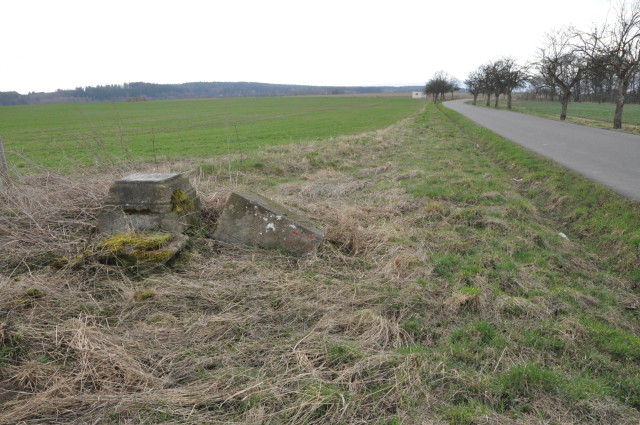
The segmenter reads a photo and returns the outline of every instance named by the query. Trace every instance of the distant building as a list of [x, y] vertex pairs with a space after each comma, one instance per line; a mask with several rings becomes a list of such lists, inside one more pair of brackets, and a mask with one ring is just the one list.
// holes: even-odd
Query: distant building
[[424, 92], [420, 91], [413, 91], [412, 94], [412, 98], [415, 99], [426, 99], [426, 95]]

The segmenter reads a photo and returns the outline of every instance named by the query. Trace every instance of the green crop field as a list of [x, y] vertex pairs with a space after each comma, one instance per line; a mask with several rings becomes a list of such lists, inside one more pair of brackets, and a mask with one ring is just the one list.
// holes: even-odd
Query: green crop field
[[[606, 103], [573, 102], [569, 104], [567, 112], [567, 121], [577, 123], [590, 125], [607, 128], [611, 128], [615, 109], [615, 105]], [[561, 111], [561, 105], [559, 101], [530, 101], [514, 100], [512, 106], [514, 111], [520, 112], [552, 119], [558, 119]], [[624, 129], [633, 132], [639, 132], [638, 126], [640, 126], [640, 105], [636, 104], [628, 104], [624, 106], [623, 121]], [[499, 104], [501, 108], [506, 108], [506, 100], [501, 100]], [[478, 100], [478, 105], [484, 105], [483, 101]]]
[[121, 103], [101, 103], [0, 107], [0, 134], [3, 138], [10, 165], [17, 168], [26, 168], [33, 164], [54, 167], [108, 163], [123, 159], [138, 161], [163, 160], [181, 157], [204, 157], [231, 152], [247, 152], [267, 146], [327, 138], [340, 135], [353, 134], [384, 127], [417, 112], [424, 103], [407, 98], [369, 98], [290, 97], [286, 98], [248, 98], [187, 100]]

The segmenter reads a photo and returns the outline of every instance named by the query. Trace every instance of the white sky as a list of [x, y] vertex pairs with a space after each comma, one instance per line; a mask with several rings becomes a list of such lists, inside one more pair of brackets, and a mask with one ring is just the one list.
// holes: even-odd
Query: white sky
[[502, 56], [511, 56], [523, 62], [534, 55], [546, 32], [570, 24], [587, 30], [592, 23], [605, 21], [611, 0], [454, 0], [442, 1], [420, 0], [321, 0], [208, 0], [155, 1], [141, 0], [1, 0], [0, 13], [0, 91], [51, 91], [86, 86], [141, 81], [159, 83], [178, 83], [196, 81], [244, 81], [320, 85], [395, 85], [422, 84], [440, 69], [462, 80], [479, 65]]

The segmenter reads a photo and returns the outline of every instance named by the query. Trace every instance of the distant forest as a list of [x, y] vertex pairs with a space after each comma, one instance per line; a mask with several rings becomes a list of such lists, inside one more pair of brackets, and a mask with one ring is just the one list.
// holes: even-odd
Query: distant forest
[[37, 93], [33, 92], [25, 95], [15, 92], [0, 92], [0, 106], [62, 103], [131, 101], [231, 97], [261, 97], [284, 96], [315, 95], [368, 94], [399, 92], [421, 91], [425, 88], [418, 86], [392, 87], [338, 87], [274, 84], [247, 82], [195, 82], [179, 84], [159, 84], [139, 82], [91, 87], [80, 87], [69, 90], [59, 90], [49, 93]]

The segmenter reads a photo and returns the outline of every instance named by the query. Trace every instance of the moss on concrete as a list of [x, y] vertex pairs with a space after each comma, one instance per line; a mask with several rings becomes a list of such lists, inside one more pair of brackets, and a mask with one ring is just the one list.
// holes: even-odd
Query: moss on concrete
[[169, 242], [171, 238], [171, 234], [162, 232], [144, 232], [142, 233], [121, 233], [115, 234], [103, 240], [96, 245], [96, 249], [101, 250], [105, 250], [111, 252], [117, 252], [126, 248], [131, 248], [135, 250], [148, 250], [157, 249]]
[[126, 265], [135, 265], [141, 263], [155, 263], [160, 264], [166, 262], [171, 258], [172, 254], [171, 250], [164, 248], [171, 241], [172, 237], [171, 233], [157, 232], [145, 232], [141, 233], [119, 233], [111, 236], [103, 240], [96, 245], [96, 250]]
[[171, 198], [172, 213], [173, 212], [180, 214], [188, 213], [193, 212], [195, 208], [194, 201], [190, 199], [186, 192], [180, 189], [178, 189], [173, 191]]

